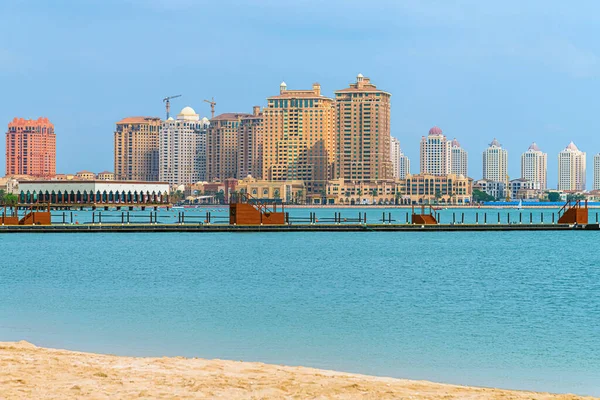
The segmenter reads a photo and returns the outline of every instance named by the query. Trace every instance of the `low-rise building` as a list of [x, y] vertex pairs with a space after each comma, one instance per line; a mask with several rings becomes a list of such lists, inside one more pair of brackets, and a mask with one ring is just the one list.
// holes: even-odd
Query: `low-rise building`
[[248, 177], [237, 181], [235, 188], [235, 192], [242, 192], [250, 194], [254, 198], [261, 200], [273, 200], [282, 202], [288, 204], [305, 204], [307, 191], [304, 182], [300, 180], [280, 181], [260, 180], [248, 175]]
[[473, 188], [480, 190], [493, 197], [498, 200], [504, 200], [506, 196], [506, 182], [502, 181], [496, 181], [485, 179], [481, 179], [474, 182]]
[[541, 187], [542, 183], [539, 181], [532, 181], [527, 179], [521, 178], [520, 178], [509, 181], [509, 189], [510, 195], [512, 199], [528, 199], [526, 200], [534, 199], [538, 199], [542, 194], [543, 196], [543, 191]]
[[76, 173], [76, 178], [80, 180], [94, 180], [96, 177], [96, 175], [92, 172], [85, 170], [84, 170]]
[[115, 179], [115, 174], [111, 172], [107, 171], [104, 171], [97, 174], [97, 179], [99, 180], [114, 181]]
[[473, 183], [472, 179], [461, 175], [450, 174], [442, 176], [427, 174], [408, 174], [405, 180], [399, 180], [400, 185], [399, 188], [402, 198], [407, 200], [412, 204], [466, 204], [472, 202], [472, 191]]
[[100, 204], [104, 205], [115, 204], [156, 204], [169, 202], [169, 184], [157, 182], [116, 181], [82, 180], [60, 181], [37, 181], [23, 181], [19, 182], [18, 190], [19, 200], [22, 204], [42, 203], [61, 204]]
[[398, 180], [357, 181], [339, 179], [328, 181], [326, 192], [321, 198], [312, 196], [312, 204], [334, 204], [349, 205], [372, 204], [395, 204], [400, 202], [397, 195], [398, 191]]

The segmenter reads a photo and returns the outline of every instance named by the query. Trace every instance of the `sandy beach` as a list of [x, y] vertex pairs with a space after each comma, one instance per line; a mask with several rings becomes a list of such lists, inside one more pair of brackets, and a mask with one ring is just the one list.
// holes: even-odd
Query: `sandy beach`
[[377, 377], [298, 367], [291, 367], [251, 362], [193, 359], [179, 357], [149, 358], [125, 357], [41, 348], [26, 342], [0, 342], [0, 399], [90, 399], [127, 398], [228, 399], [502, 399], [592, 399], [568, 394], [563, 395], [460, 386], [427, 382]]

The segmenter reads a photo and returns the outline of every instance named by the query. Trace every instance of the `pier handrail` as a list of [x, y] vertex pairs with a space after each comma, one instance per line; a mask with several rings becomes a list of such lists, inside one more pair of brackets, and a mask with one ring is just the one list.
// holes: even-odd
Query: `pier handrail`
[[255, 209], [263, 214], [270, 214], [275, 211], [268, 208], [264, 203], [257, 201], [259, 200], [248, 193], [244, 192], [231, 193], [231, 202], [238, 203], [246, 203], [252, 205]]
[[559, 209], [558, 213], [559, 217], [565, 212], [569, 209], [574, 208], [582, 208], [581, 203], [583, 200], [585, 205], [584, 208], [588, 208], [588, 203], [587, 199], [585, 200], [577, 199], [579, 200], [567, 200], [567, 202]]

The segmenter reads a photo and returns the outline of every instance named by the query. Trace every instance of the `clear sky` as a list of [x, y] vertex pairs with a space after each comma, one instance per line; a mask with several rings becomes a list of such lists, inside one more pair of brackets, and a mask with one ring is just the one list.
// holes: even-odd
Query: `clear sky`
[[[412, 161], [412, 172], [418, 172], [418, 140], [437, 124], [450, 139], [456, 137], [469, 152], [469, 175], [481, 178], [481, 152], [495, 136], [509, 152], [510, 178], [520, 176], [520, 154], [534, 141], [549, 154], [548, 170], [549, 185], [557, 185], [557, 153], [572, 140], [588, 155], [588, 188], [591, 188], [592, 156], [600, 150], [596, 127], [600, 66], [600, 1], [454, 1], [398, 0], [382, 1], [326, 0], [240, 0], [236, 1], [162, 0], [0, 0], [0, 120], [4, 128], [13, 117], [35, 118], [47, 115], [55, 125], [57, 136], [57, 172], [113, 170], [113, 133], [116, 120], [133, 115], [164, 116], [163, 96], [183, 94], [171, 104], [175, 113], [188, 104], [203, 116], [210, 116], [210, 107], [201, 100], [215, 96], [218, 112], [251, 112], [252, 105], [265, 105], [267, 97], [278, 93], [279, 83], [284, 79], [290, 89], [304, 89], [319, 81], [326, 96], [354, 81], [359, 71], [392, 95], [392, 132]], [[4, 171], [4, 150], [0, 170]]]

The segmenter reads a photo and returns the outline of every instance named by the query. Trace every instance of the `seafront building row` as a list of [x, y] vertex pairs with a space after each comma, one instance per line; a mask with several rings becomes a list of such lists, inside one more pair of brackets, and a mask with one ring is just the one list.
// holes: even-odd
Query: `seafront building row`
[[[266, 107], [253, 106], [251, 113], [223, 113], [210, 119], [201, 117], [190, 107], [184, 107], [176, 118], [128, 117], [117, 122], [114, 134], [114, 173], [104, 171], [98, 174], [82, 170], [74, 175], [56, 175], [55, 167], [56, 159], [54, 127], [46, 117], [35, 120], [15, 119], [10, 123], [6, 138], [7, 154], [7, 176], [21, 175], [54, 180], [106, 180], [164, 182], [186, 193], [186, 187], [199, 183], [223, 183], [221, 192], [236, 190], [235, 182], [268, 182], [266, 192], [287, 200], [301, 199], [310, 203], [337, 202], [431, 202], [470, 202], [473, 188], [496, 199], [515, 198], [540, 198], [547, 189], [547, 156], [534, 142], [521, 157], [521, 177], [510, 180], [507, 173], [508, 153], [495, 137], [482, 155], [482, 179], [474, 182], [468, 176], [468, 154], [456, 138], [449, 140], [439, 127], [433, 127], [420, 141], [419, 174], [412, 174], [410, 160], [402, 151], [399, 140], [391, 136], [390, 119], [391, 94], [378, 88], [360, 73], [347, 88], [335, 91], [333, 98], [324, 96], [318, 83], [306, 90], [292, 90], [282, 81], [278, 94], [267, 98]], [[558, 191], [583, 192], [586, 187], [586, 156], [571, 142], [559, 155]], [[594, 157], [594, 189], [600, 189], [600, 154]], [[378, 195], [369, 197], [366, 192]], [[468, 188], [463, 192], [463, 182]]]

